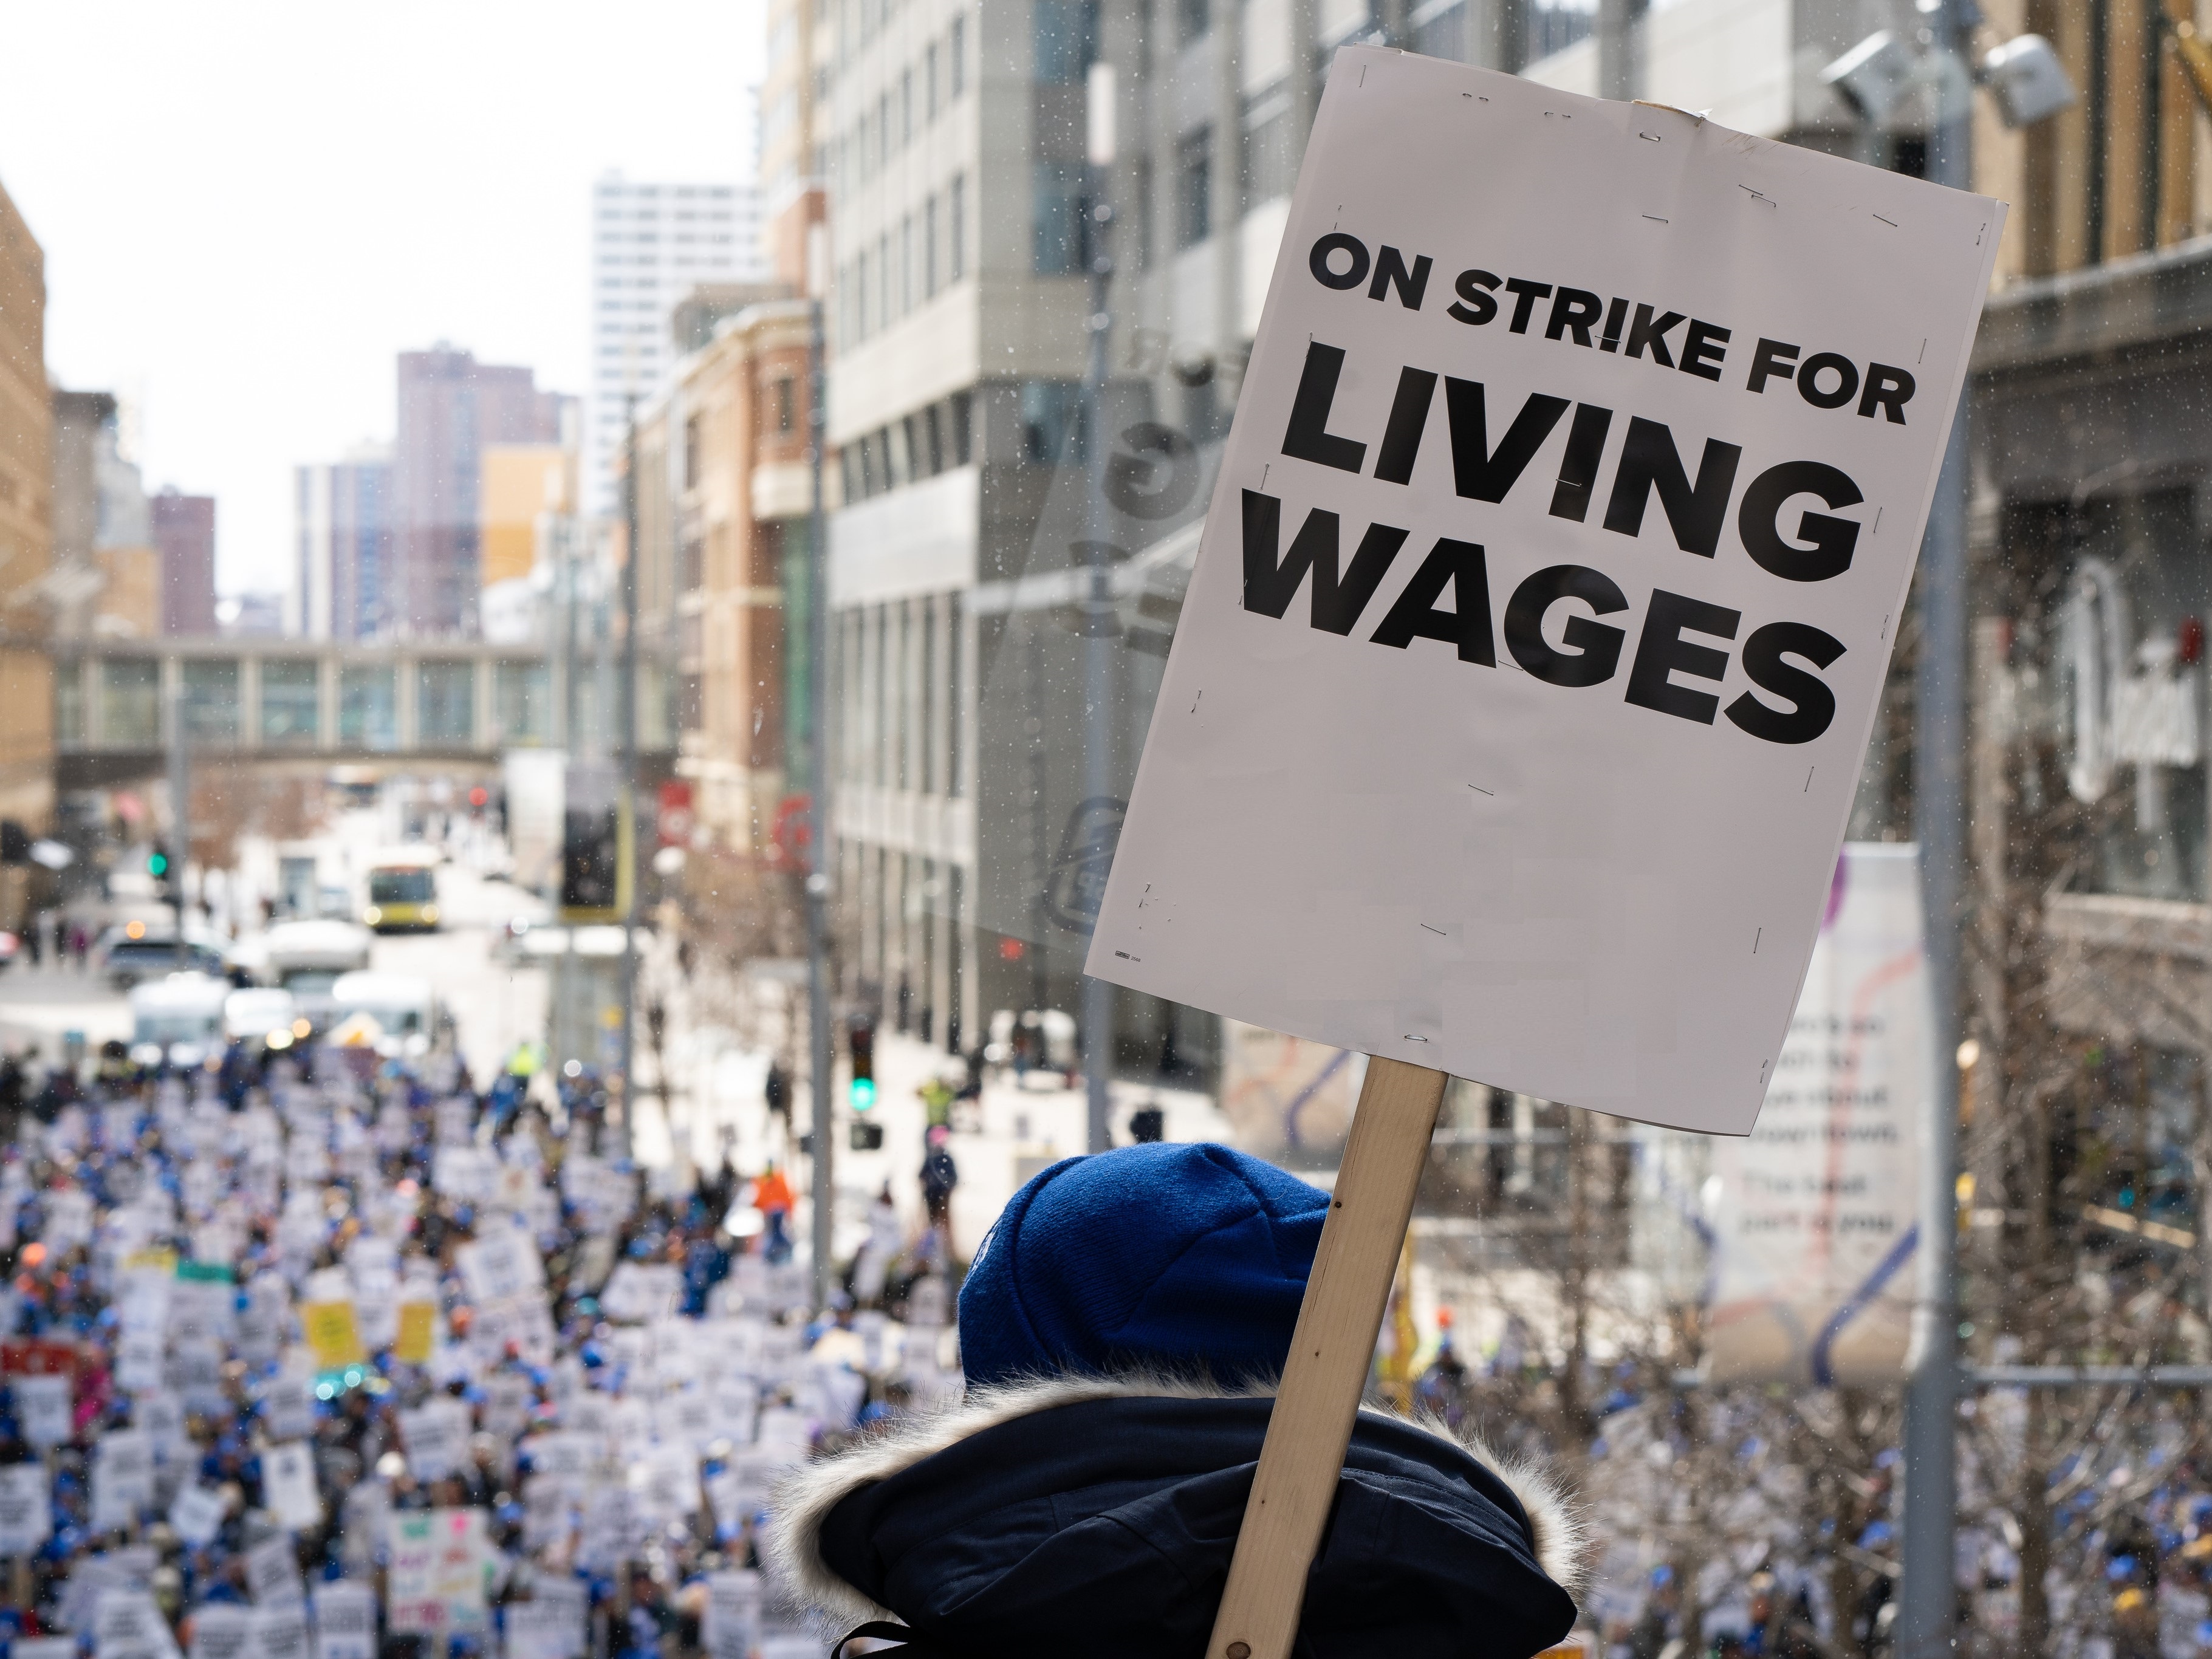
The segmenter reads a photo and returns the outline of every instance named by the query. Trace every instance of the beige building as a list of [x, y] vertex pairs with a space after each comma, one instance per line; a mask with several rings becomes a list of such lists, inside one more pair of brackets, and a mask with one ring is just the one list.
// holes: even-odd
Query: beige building
[[[0, 707], [9, 712], [0, 722], [0, 817], [37, 830], [48, 825], [53, 808], [52, 672], [49, 650], [50, 607], [44, 586], [52, 558], [52, 414], [44, 353], [45, 283], [42, 250], [3, 189], [0, 187]], [[20, 921], [20, 881], [0, 881], [0, 927]]]
[[482, 584], [486, 589], [500, 582], [529, 577], [539, 561], [539, 533], [544, 516], [572, 514], [576, 509], [577, 458], [574, 449], [550, 444], [486, 445], [480, 458], [478, 510]]

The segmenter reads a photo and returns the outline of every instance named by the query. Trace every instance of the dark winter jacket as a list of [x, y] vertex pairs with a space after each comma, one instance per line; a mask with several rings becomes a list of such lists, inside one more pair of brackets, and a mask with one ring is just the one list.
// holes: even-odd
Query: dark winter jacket
[[[1265, 1394], [1227, 1394], [1147, 1379], [1072, 1378], [972, 1392], [964, 1405], [798, 1471], [776, 1493], [770, 1554], [786, 1589], [840, 1632], [869, 1620], [899, 1620], [945, 1659], [1201, 1659], [1211, 1629], [1273, 1404]], [[1460, 1659], [1524, 1659], [1563, 1638], [1571, 1626], [1582, 1544], [1578, 1524], [1553, 1483], [1427, 1426], [1369, 1410], [1359, 1416], [1331, 1518], [1311, 1572], [1296, 1655], [1305, 1659], [1420, 1653]]]

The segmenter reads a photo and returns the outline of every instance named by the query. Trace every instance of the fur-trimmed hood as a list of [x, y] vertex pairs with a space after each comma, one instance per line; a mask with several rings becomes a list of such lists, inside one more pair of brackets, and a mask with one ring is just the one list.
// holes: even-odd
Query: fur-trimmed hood
[[[1231, 1391], [1171, 1378], [1071, 1376], [971, 1391], [960, 1405], [912, 1418], [845, 1452], [797, 1469], [775, 1488], [765, 1553], [778, 1589], [837, 1630], [895, 1618], [962, 1652], [1035, 1651], [1037, 1597], [1051, 1604], [1054, 1652], [1086, 1651], [1083, 1633], [1138, 1607], [1149, 1584], [1165, 1597], [1159, 1618], [1194, 1617], [1201, 1649], [1219, 1586], [1212, 1556], [1224, 1573], [1273, 1391]], [[1329, 1583], [1352, 1600], [1437, 1604], [1420, 1610], [1443, 1618], [1403, 1633], [1458, 1638], [1447, 1650], [1475, 1653], [1462, 1620], [1510, 1626], [1559, 1627], [1534, 1648], [1565, 1633], [1585, 1572], [1586, 1529], [1570, 1497], [1550, 1474], [1429, 1423], [1362, 1409], [1331, 1528], [1310, 1580], [1304, 1651], [1326, 1655]], [[1360, 1609], [1356, 1621], [1371, 1638], [1380, 1607]], [[1149, 1652], [1172, 1654], [1171, 1641], [1146, 1644]], [[1502, 1653], [1521, 1638], [1499, 1629]]]

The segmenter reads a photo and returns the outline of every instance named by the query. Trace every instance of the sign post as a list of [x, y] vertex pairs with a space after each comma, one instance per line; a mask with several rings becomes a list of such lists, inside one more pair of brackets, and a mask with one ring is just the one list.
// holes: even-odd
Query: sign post
[[1679, 1129], [1746, 1135], [1775, 1075], [1817, 935], [2005, 219], [2003, 204], [1722, 129], [1683, 111], [1603, 101], [1407, 53], [1349, 47], [1334, 58], [1088, 952], [1091, 976], [1372, 1057], [1209, 1650], [1209, 1659], [1286, 1659], [1345, 1452], [1447, 1074]]

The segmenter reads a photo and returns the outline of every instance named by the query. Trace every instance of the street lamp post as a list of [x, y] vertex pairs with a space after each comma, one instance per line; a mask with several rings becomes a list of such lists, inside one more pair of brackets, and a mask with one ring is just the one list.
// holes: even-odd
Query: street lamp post
[[826, 433], [823, 308], [815, 270], [810, 269], [808, 418], [811, 498], [806, 561], [806, 687], [807, 750], [805, 906], [808, 939], [809, 1071], [811, 1102], [811, 1237], [813, 1306], [827, 1309], [833, 1283], [834, 1204], [832, 1050], [829, 976], [829, 878], [826, 871], [828, 762], [827, 718], [828, 567], [823, 465]]
[[[1085, 237], [1089, 276], [1088, 356], [1084, 387], [1083, 429], [1086, 448], [1085, 538], [1079, 546], [1088, 580], [1084, 634], [1084, 732], [1082, 810], [1086, 817], [1112, 793], [1114, 689], [1112, 556], [1103, 513], [1109, 442], [1105, 428], [1112, 317], [1108, 307], [1111, 275], [1111, 170], [1115, 159], [1117, 80], [1114, 65], [1103, 60], [1091, 64], [1087, 79]], [[1111, 1148], [1110, 1085], [1114, 988], [1103, 980], [1085, 975], [1082, 994], [1082, 1041], [1087, 1110], [1086, 1151], [1096, 1154]]]

